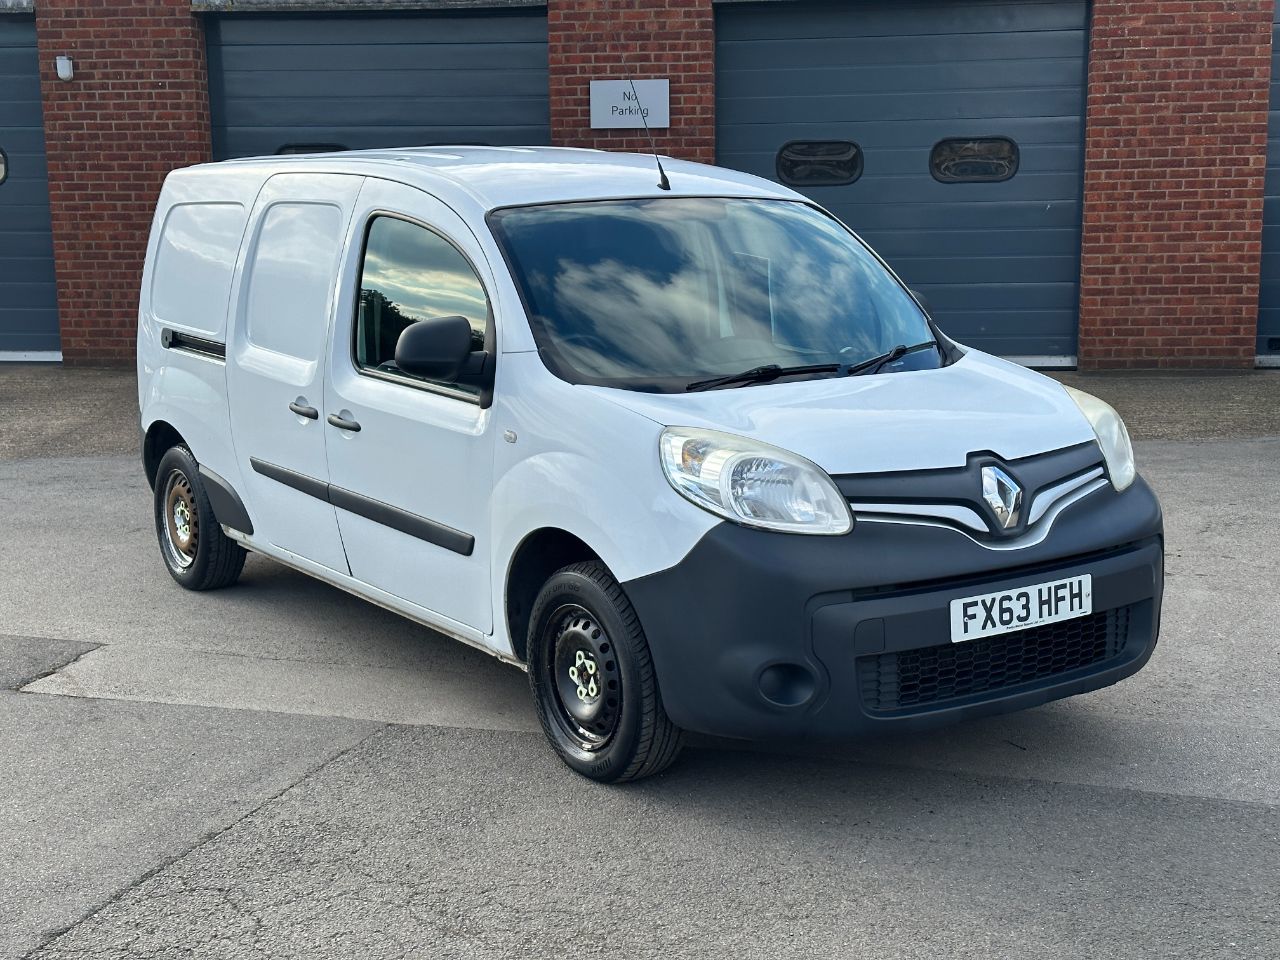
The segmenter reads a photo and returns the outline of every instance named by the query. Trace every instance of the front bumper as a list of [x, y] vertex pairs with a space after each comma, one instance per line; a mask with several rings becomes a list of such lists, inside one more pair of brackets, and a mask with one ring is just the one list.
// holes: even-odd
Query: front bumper
[[[1163, 527], [1159, 503], [1141, 478], [1122, 494], [1107, 487], [1064, 510], [1043, 542], [1015, 550], [994, 550], [946, 528], [896, 523], [860, 523], [845, 537], [778, 535], [726, 523], [713, 528], [677, 566], [624, 584], [649, 639], [666, 711], [676, 724], [699, 733], [744, 738], [847, 737], [930, 727], [972, 717], [1020, 709], [1110, 685], [1138, 671], [1150, 657], [1157, 641], [1163, 585]], [[950, 600], [1085, 574], [1093, 576], [1093, 617], [961, 644], [950, 643]]]

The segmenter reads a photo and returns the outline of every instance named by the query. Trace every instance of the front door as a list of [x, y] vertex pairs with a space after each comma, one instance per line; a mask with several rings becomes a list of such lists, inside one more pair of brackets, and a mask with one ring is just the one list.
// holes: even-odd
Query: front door
[[489, 278], [487, 262], [473, 234], [450, 209], [421, 190], [369, 178], [356, 210], [343, 285], [344, 295], [331, 340], [325, 407], [335, 418], [327, 444], [331, 495], [353, 577], [455, 623], [485, 633], [493, 630], [489, 575], [489, 501], [493, 455], [490, 411], [482, 404], [479, 386], [429, 381], [404, 374], [393, 362], [398, 333], [415, 320], [454, 315], [466, 316], [472, 327], [474, 349], [493, 348], [495, 334], [486, 288]]
[[344, 240], [362, 178], [342, 175], [286, 174], [271, 177], [261, 191], [249, 223], [249, 240], [233, 302], [238, 304], [228, 342], [228, 393], [234, 444], [255, 525], [255, 537], [340, 573], [348, 573], [334, 508], [327, 500], [328, 469], [325, 450], [328, 432], [323, 401], [323, 355], [333, 312], [334, 293]]

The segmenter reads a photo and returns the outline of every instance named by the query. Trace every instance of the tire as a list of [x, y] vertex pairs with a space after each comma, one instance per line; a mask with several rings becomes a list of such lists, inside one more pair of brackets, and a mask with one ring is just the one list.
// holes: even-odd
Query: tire
[[216, 519], [200, 476], [197, 462], [185, 446], [174, 446], [163, 455], [157, 469], [154, 491], [154, 520], [162, 558], [170, 574], [179, 585], [192, 590], [209, 590], [230, 586], [238, 579], [245, 563], [246, 551], [237, 543], [226, 536]]
[[661, 772], [675, 760], [682, 746], [682, 733], [665, 714], [651, 655], [639, 619], [619, 584], [601, 563], [584, 561], [561, 569], [545, 583], [532, 608], [528, 641], [530, 685], [543, 730], [561, 759], [577, 773], [603, 784], [635, 780]]

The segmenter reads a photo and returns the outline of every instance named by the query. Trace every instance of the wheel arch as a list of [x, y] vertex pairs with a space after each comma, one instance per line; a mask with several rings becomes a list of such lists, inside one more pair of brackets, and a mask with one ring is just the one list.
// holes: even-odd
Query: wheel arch
[[[254, 527], [248, 511], [241, 497], [231, 483], [202, 463], [197, 460], [200, 476], [216, 518], [222, 524], [247, 535], [254, 534]], [[153, 491], [156, 484], [159, 466], [167, 451], [179, 445], [192, 449], [185, 437], [168, 421], [159, 418], [146, 429], [142, 442], [142, 457], [147, 480]]]
[[142, 441], [142, 457], [144, 468], [149, 485], [154, 489], [159, 464], [165, 453], [174, 446], [187, 444], [186, 440], [173, 425], [159, 418], [147, 428]]
[[527, 637], [529, 618], [536, 598], [543, 585], [557, 570], [579, 561], [596, 561], [608, 566], [596, 551], [578, 536], [558, 527], [542, 527], [526, 534], [513, 553], [507, 571], [504, 594], [504, 616], [513, 653], [522, 662], [527, 661]]

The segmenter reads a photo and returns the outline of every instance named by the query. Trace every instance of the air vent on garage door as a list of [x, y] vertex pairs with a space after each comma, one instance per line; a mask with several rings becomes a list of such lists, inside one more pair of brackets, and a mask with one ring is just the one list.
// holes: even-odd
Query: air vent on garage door
[[545, 9], [468, 13], [348, 17], [304, 14], [211, 16], [208, 26], [210, 90], [215, 155], [220, 158], [295, 152], [299, 145], [335, 145], [345, 149], [436, 144], [544, 144], [549, 142], [547, 23]]
[[35, 27], [33, 20], [0, 15], [0, 357], [58, 356], [59, 335], [50, 212]]
[[795, 143], [857, 144], [859, 175], [845, 183], [795, 180], [795, 187], [833, 211], [877, 248], [908, 283], [924, 293], [943, 328], [963, 342], [1004, 355], [1060, 364], [1070, 362], [1076, 351], [1086, 50], [1086, 4], [1081, 0], [863, 0], [844, 4], [727, 4], [717, 8], [718, 156], [721, 164], [776, 179], [796, 162], [785, 152]]

